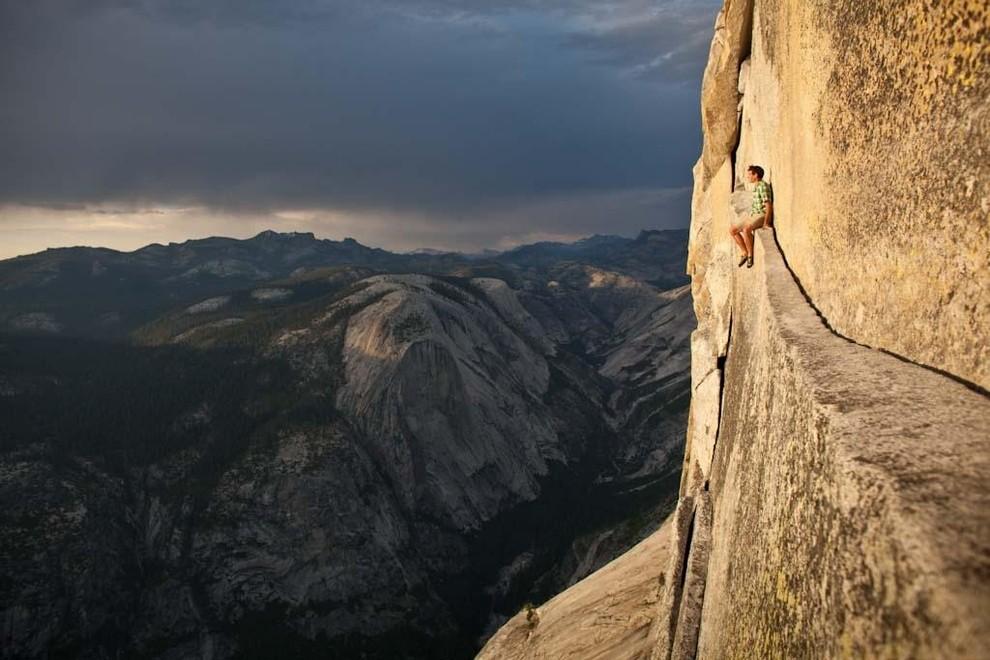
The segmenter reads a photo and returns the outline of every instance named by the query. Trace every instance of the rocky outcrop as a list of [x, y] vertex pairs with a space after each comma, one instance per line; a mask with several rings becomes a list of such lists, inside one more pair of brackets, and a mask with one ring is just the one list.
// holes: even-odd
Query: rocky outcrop
[[733, 317], [714, 454], [691, 453], [693, 474], [685, 481], [683, 494], [712, 497], [714, 516], [708, 523], [696, 516], [694, 536], [707, 533], [710, 559], [696, 571], [704, 580], [704, 604], [686, 632], [682, 616], [676, 636], [697, 635], [697, 658], [740, 657], [753, 652], [762, 657], [975, 657], [989, 640], [979, 612], [990, 602], [990, 584], [987, 580], [990, 519], [988, 423], [990, 408], [986, 398], [943, 376], [836, 336], [824, 325], [798, 289], [768, 231], [758, 233], [756, 268], [737, 271], [733, 289]]
[[990, 277], [990, 137], [990, 7], [979, 0], [898, 0], [879, 4], [845, 0], [831, 3], [755, 2], [752, 48], [742, 104], [740, 144], [734, 155], [736, 182], [746, 164], [763, 164], [774, 187], [778, 214], [777, 237], [790, 269], [835, 333], [951, 375], [990, 390], [990, 298], [985, 294]]
[[[703, 116], [721, 125], [716, 131], [707, 125], [704, 155], [696, 167], [689, 266], [699, 326], [692, 339], [692, 404], [679, 508], [693, 511], [692, 539], [671, 563], [668, 576], [686, 565], [683, 591], [653, 657], [976, 657], [990, 640], [979, 614], [990, 605], [990, 488], [990, 400], [986, 397], [989, 306], [982, 283], [988, 276], [987, 80], [975, 74], [990, 58], [985, 34], [990, 20], [984, 3], [902, 2], [895, 8], [856, 3], [725, 2], [704, 81]], [[763, 165], [775, 191], [775, 232], [759, 230], [754, 269], [737, 269], [728, 228], [747, 207], [742, 175], [749, 164]], [[702, 516], [696, 501], [711, 498], [712, 516]], [[703, 581], [702, 605], [687, 589]], [[695, 565], [699, 548], [708, 559]]]
[[[726, 0], [717, 23], [702, 91], [703, 153], [695, 168], [689, 264], [698, 327], [692, 336], [692, 398], [679, 503], [670, 521], [670, 538], [650, 631], [650, 658], [979, 658], [990, 645], [984, 612], [990, 609], [990, 365], [990, 300], [985, 293], [990, 269], [990, 148], [989, 9], [982, 2], [908, 0], [892, 3]], [[742, 176], [749, 163], [763, 166], [775, 192], [775, 230], [756, 231], [755, 267], [739, 269], [728, 228], [749, 206]], [[517, 642], [504, 657], [540, 657], [549, 643], [506, 630], [494, 639]], [[556, 599], [556, 616], [582, 620], [587, 606], [575, 601], [569, 614], [558, 610], [580, 583]], [[584, 647], [584, 658], [610, 647], [605, 639], [600, 647]]]

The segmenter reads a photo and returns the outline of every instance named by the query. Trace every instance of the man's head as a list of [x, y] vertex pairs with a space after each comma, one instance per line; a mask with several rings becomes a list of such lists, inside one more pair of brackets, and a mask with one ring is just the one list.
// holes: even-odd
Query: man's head
[[764, 175], [764, 171], [763, 168], [757, 165], [751, 165], [746, 169], [748, 180], [751, 182], [762, 180]]

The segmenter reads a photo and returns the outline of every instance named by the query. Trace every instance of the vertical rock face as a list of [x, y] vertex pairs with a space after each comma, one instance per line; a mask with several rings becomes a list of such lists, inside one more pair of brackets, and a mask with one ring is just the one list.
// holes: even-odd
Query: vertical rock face
[[739, 657], [758, 649], [760, 657], [973, 657], [989, 642], [981, 615], [990, 601], [990, 584], [987, 579], [990, 520], [988, 426], [990, 411], [986, 398], [943, 376], [838, 337], [824, 326], [794, 283], [770, 234], [760, 233], [757, 245], [757, 266], [736, 276], [733, 291], [733, 317], [716, 443], [706, 481], [697, 491], [712, 498], [715, 513], [708, 530], [697, 515], [691, 554], [697, 538], [710, 544], [710, 560], [696, 571], [705, 578], [705, 594], [698, 627], [697, 657]]
[[856, 341], [950, 373], [990, 390], [990, 298], [985, 294], [990, 275], [990, 44], [987, 34], [990, 8], [979, 0], [801, 3], [776, 1], [755, 3], [751, 63], [743, 97], [741, 141], [734, 157], [737, 182], [750, 162], [763, 165], [774, 188], [778, 215], [777, 236], [788, 263], [813, 302], [835, 331]]
[[[990, 382], [990, 299], [985, 292], [990, 276], [990, 125], [989, 40], [990, 12], [984, 2], [827, 3], [726, 2], [718, 21], [701, 95], [706, 144], [696, 170], [689, 266], [698, 322], [692, 341], [692, 400], [680, 506], [693, 520], [688, 542], [674, 548], [666, 576], [678, 582], [660, 615], [654, 657], [977, 657], [990, 643], [982, 613], [990, 606], [990, 403], [985, 392]], [[775, 191], [775, 232], [757, 231], [755, 268], [738, 270], [728, 228], [749, 205], [743, 177], [749, 164], [762, 165]], [[697, 506], [699, 498], [711, 498], [711, 516]]]
[[714, 262], [708, 234], [720, 242], [725, 181], [714, 181], [727, 163], [733, 178], [729, 189], [740, 186], [746, 165], [761, 164], [774, 188], [778, 239], [791, 269], [832, 328], [851, 339], [951, 373], [985, 389], [990, 388], [990, 302], [984, 292], [990, 277], [990, 76], [987, 4], [979, 1], [866, 3], [850, 1], [824, 3], [728, 1], [718, 19], [702, 93], [705, 146], [696, 174], [691, 265], [696, 299]]

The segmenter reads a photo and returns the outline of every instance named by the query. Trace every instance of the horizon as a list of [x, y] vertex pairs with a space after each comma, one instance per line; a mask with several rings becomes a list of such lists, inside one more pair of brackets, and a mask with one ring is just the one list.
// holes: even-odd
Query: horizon
[[191, 4], [177, 0], [101, 1], [70, 7], [48, 0], [0, 5], [0, 49], [11, 66], [0, 68], [4, 120], [0, 128], [0, 259], [55, 247], [90, 245], [126, 250], [206, 235], [249, 236], [264, 228], [346, 236], [399, 253], [424, 247], [470, 253], [548, 240], [566, 241], [603, 231], [629, 235], [640, 227], [685, 228], [689, 221], [691, 170], [701, 148], [700, 85], [718, 5], [717, 0], [623, 0], [532, 3], [527, 0], [500, 0], [482, 5], [466, 0], [310, 0], [290, 6], [272, 2]]
[[227, 239], [241, 241], [252, 240], [267, 232], [279, 235], [288, 235], [295, 234], [310, 235], [317, 241], [343, 242], [353, 241], [366, 248], [381, 250], [395, 254], [414, 254], [418, 252], [430, 252], [474, 256], [488, 253], [502, 254], [519, 248], [548, 243], [555, 244], [572, 244], [595, 237], [618, 238], [633, 240], [643, 233], [673, 231], [687, 231], [688, 227], [675, 227], [671, 228], [641, 228], [634, 235], [607, 233], [597, 233], [581, 235], [565, 240], [555, 240], [551, 239], [522, 242], [500, 249], [485, 247], [474, 251], [446, 250], [429, 246], [422, 246], [409, 250], [397, 251], [378, 245], [369, 244], [348, 235], [338, 238], [318, 235], [313, 231], [277, 230], [266, 228], [247, 236], [236, 236], [213, 234], [206, 236], [190, 237], [180, 241], [170, 241], [166, 242], [152, 241], [131, 249], [120, 249], [103, 245], [88, 245], [84, 244], [53, 246], [49, 246], [34, 252], [4, 256], [0, 252], [0, 261], [32, 256], [55, 250], [90, 249], [97, 250], [108, 250], [123, 254], [130, 254], [152, 246], [159, 246], [163, 247], [213, 239]]

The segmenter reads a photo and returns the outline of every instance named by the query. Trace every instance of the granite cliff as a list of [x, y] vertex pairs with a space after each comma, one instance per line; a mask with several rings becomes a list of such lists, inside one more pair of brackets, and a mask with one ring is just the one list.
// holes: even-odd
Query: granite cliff
[[[678, 507], [653, 538], [542, 606], [537, 624], [520, 613], [483, 650], [480, 658], [980, 658], [990, 646], [990, 456], [990, 295], [990, 10], [985, 2], [910, 0], [883, 3], [726, 0], [718, 17], [702, 88], [703, 153], [695, 168], [689, 264], [698, 327], [692, 337], [692, 400]], [[750, 163], [763, 166], [775, 192], [775, 230], [757, 231], [755, 267], [739, 269], [727, 229], [748, 206], [743, 174]], [[565, 635], [561, 621], [581, 626], [582, 634]], [[588, 599], [587, 584], [597, 584], [600, 598]], [[658, 563], [642, 560], [647, 549]]]

